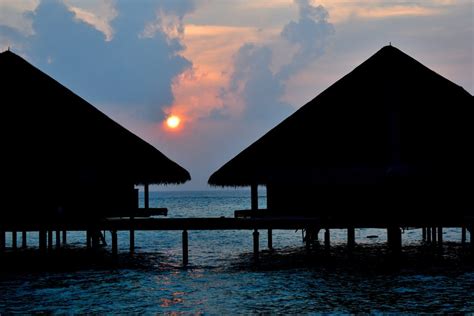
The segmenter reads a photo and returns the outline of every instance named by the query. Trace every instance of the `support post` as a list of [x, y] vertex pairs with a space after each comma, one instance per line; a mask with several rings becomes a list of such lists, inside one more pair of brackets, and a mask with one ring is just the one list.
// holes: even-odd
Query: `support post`
[[26, 231], [22, 231], [22, 247], [23, 249], [27, 248], [27, 233]]
[[112, 254], [113, 256], [117, 256], [118, 252], [118, 243], [117, 232], [116, 230], [112, 230], [111, 232], [112, 248]]
[[426, 241], [426, 227], [422, 227], [422, 241]]
[[253, 249], [254, 261], [257, 262], [259, 261], [259, 233], [257, 229], [255, 229], [253, 233]]
[[431, 241], [432, 234], [431, 233], [431, 228], [429, 227], [427, 227], [427, 243], [431, 243], [432, 239]]
[[42, 253], [46, 252], [47, 246], [47, 232], [44, 230], [40, 230], [39, 233], [39, 248]]
[[272, 229], [268, 229], [268, 233], [267, 242], [268, 248], [269, 250], [273, 250], [272, 234]]
[[473, 238], [474, 232], [474, 225], [471, 225], [470, 228], [469, 233], [470, 231], [470, 246], [472, 251], [474, 251], [474, 236]]
[[67, 232], [68, 231], [64, 230], [62, 232], [62, 241], [63, 245], [66, 245], [67, 243]]
[[5, 231], [1, 230], [3, 231], [0, 231], [0, 251], [4, 251], [5, 249], [5, 239], [6, 241], [5, 235]]
[[144, 185], [144, 207], [145, 209], [149, 209], [149, 185], [150, 184], [146, 183]]
[[183, 266], [187, 266], [188, 264], [188, 234], [187, 230], [183, 230], [182, 235], [182, 256]]
[[61, 244], [61, 234], [60, 230], [56, 230], [56, 248], [60, 248]]
[[[130, 232], [130, 254], [134, 254], [135, 250], [135, 233], [134, 229], [131, 229]], [[135, 219], [132, 217], [129, 219], [132, 221]]]
[[304, 237], [306, 248], [306, 250], [309, 254], [311, 251], [311, 231], [308, 227], [305, 231], [305, 239]]
[[347, 230], [347, 239], [348, 247], [350, 248], [354, 248], [355, 244], [355, 228], [351, 227], [350, 226]]
[[465, 226], [464, 225], [461, 229], [461, 243], [464, 244], [466, 243], [466, 234], [467, 236], [466, 232], [467, 230]]
[[326, 227], [324, 235], [324, 240], [325, 248], [328, 252], [330, 249], [330, 230], [331, 229], [327, 228]]
[[53, 232], [52, 230], [48, 230], [48, 250], [52, 250], [53, 246]]
[[256, 184], [252, 184], [251, 187], [251, 210], [258, 210], [258, 185]]
[[387, 237], [388, 245], [391, 251], [395, 253], [397, 253], [401, 251], [402, 244], [401, 231], [399, 227], [394, 226], [392, 227], [387, 228]]
[[91, 249], [92, 247], [92, 236], [91, 231], [89, 228], [86, 232], [86, 245], [87, 249]]
[[15, 250], [17, 249], [17, 233], [16, 231], [12, 231], [12, 249]]
[[437, 228], [437, 232], [438, 236], [437, 235], [438, 245], [441, 246], [442, 246], [443, 242], [443, 229], [441, 226]]
[[431, 229], [432, 235], [432, 240], [435, 245], [437, 241], [436, 227], [432, 227]]

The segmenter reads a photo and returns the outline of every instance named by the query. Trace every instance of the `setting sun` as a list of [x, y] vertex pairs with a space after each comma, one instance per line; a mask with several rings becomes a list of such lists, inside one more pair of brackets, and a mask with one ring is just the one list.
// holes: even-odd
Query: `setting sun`
[[169, 128], [173, 129], [178, 127], [180, 123], [181, 119], [177, 116], [175, 115], [171, 115], [171, 116], [167, 118], [166, 123]]

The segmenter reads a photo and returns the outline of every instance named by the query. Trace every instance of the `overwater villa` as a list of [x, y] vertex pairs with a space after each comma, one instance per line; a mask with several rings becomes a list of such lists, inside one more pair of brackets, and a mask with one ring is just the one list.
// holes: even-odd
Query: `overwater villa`
[[[257, 217], [265, 215], [278, 216], [299, 216], [320, 218], [329, 227], [389, 227], [389, 241], [399, 244], [401, 227], [434, 222], [448, 225], [466, 223], [474, 214], [473, 188], [472, 181], [474, 174], [474, 154], [470, 145], [474, 137], [474, 107], [473, 96], [461, 87], [438, 74], [391, 45], [383, 48], [348, 74], [339, 80], [225, 164], [210, 177], [209, 184], [216, 186], [252, 186], [252, 211], [235, 214]], [[257, 210], [257, 189], [258, 185], [267, 186], [267, 211]]]
[[[148, 184], [180, 184], [190, 179], [189, 173], [158, 150], [117, 123], [86, 101], [11, 51], [0, 53], [0, 75], [2, 123], [1, 128], [3, 189], [1, 194], [0, 223], [29, 223], [37, 225], [43, 223], [63, 223], [93, 222], [111, 216], [133, 216], [138, 214], [138, 191], [136, 185], [145, 185], [145, 208], [149, 209], [148, 200]], [[0, 233], [0, 244], [4, 244], [4, 232]]]

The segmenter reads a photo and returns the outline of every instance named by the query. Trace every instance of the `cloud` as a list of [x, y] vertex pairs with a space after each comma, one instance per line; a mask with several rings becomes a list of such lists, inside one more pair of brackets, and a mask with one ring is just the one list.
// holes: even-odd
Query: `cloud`
[[[271, 127], [290, 113], [292, 109], [291, 105], [283, 100], [287, 80], [312, 63], [323, 54], [334, 31], [333, 25], [328, 22], [329, 13], [321, 6], [314, 6], [307, 0], [295, 0], [298, 10], [298, 21], [291, 21], [285, 25], [280, 33], [280, 37], [276, 42], [263, 45], [247, 43], [242, 46], [235, 55], [232, 73], [227, 87], [222, 90], [222, 96], [225, 105], [223, 109], [240, 108], [246, 123], [256, 122], [265, 127]], [[279, 70], [273, 70], [273, 55], [282, 40], [295, 48], [295, 52], [287, 58]]]
[[106, 41], [112, 40], [114, 31], [112, 27], [111, 22], [117, 17], [118, 13], [112, 0], [101, 0], [90, 2], [91, 1], [68, 0], [64, 0], [64, 2], [70, 11], [74, 13], [76, 19], [92, 26], [97, 30], [103, 33]]
[[39, 0], [0, 0], [0, 26], [8, 27], [20, 33], [25, 36], [30, 36], [35, 33], [32, 25], [33, 21], [33, 13], [36, 9], [39, 4]]
[[281, 33], [281, 37], [290, 43], [297, 46], [298, 48], [290, 63], [282, 67], [278, 74], [280, 80], [286, 80], [291, 76], [295, 74], [322, 55], [331, 37], [335, 32], [334, 26], [328, 22], [329, 12], [322, 6], [312, 6], [308, 0], [294, 0], [299, 9], [299, 17], [298, 21], [292, 21], [284, 27]]
[[159, 31], [166, 35], [169, 40], [180, 38], [184, 35], [184, 26], [183, 19], [185, 15], [195, 9], [195, 5], [193, 1], [189, 0], [174, 1], [172, 0], [162, 0], [156, 12], [155, 18], [147, 23], [141, 35], [145, 37], [153, 37], [156, 32]]
[[[117, 16], [109, 22], [113, 32], [109, 41], [104, 41], [104, 33], [97, 31], [97, 25], [78, 22], [77, 12], [71, 11], [71, 7], [61, 2], [53, 1], [44, 1], [36, 9], [33, 24], [35, 35], [28, 37], [24, 37], [20, 43], [24, 53], [32, 63], [87, 100], [117, 117], [135, 117], [143, 121], [153, 122], [160, 121], [164, 116], [163, 107], [173, 103], [172, 84], [174, 78], [192, 66], [190, 61], [178, 54], [185, 48], [178, 38], [170, 42], [164, 32], [158, 31], [152, 36], [145, 38], [139, 36], [145, 27], [146, 22], [154, 19], [154, 12], [160, 9], [161, 2], [147, 2], [139, 6], [125, 0], [114, 2], [114, 8], [108, 17]], [[181, 2], [176, 9], [180, 12], [184, 12]], [[104, 16], [99, 10], [94, 12], [99, 16]]]

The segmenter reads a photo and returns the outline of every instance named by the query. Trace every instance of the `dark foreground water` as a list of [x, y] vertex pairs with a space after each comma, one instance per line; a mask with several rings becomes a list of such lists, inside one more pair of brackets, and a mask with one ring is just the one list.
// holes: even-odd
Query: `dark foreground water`
[[[132, 257], [127, 254], [128, 233], [119, 233], [119, 247], [122, 251], [117, 262], [108, 256], [108, 249], [95, 254], [88, 253], [83, 249], [85, 236], [81, 233], [69, 233], [69, 248], [52, 255], [47, 260], [38, 256], [34, 249], [12, 256], [0, 258], [4, 262], [0, 278], [0, 313], [50, 312], [65, 313], [122, 313], [223, 314], [248, 313], [388, 312], [474, 312], [474, 266], [468, 251], [459, 244], [460, 231], [453, 229], [444, 231], [445, 246], [442, 253], [420, 243], [420, 231], [408, 230], [403, 234], [404, 252], [399, 260], [391, 257], [384, 246], [385, 232], [381, 230], [356, 230], [356, 239], [358, 246], [352, 255], [345, 250], [345, 231], [334, 231], [331, 235], [334, 246], [328, 255], [321, 248], [308, 255], [303, 247], [300, 231], [274, 231], [274, 252], [263, 251], [261, 265], [255, 266], [252, 262], [252, 231], [189, 231], [190, 267], [181, 269], [181, 232], [136, 232], [137, 254]], [[233, 216], [233, 210], [249, 208], [249, 193], [242, 191], [211, 191], [207, 192], [161, 192], [158, 196], [152, 194], [154, 206], [168, 207], [172, 217]], [[31, 245], [37, 246], [37, 235], [32, 233], [28, 240]], [[265, 249], [267, 235], [261, 232], [261, 249]]]

